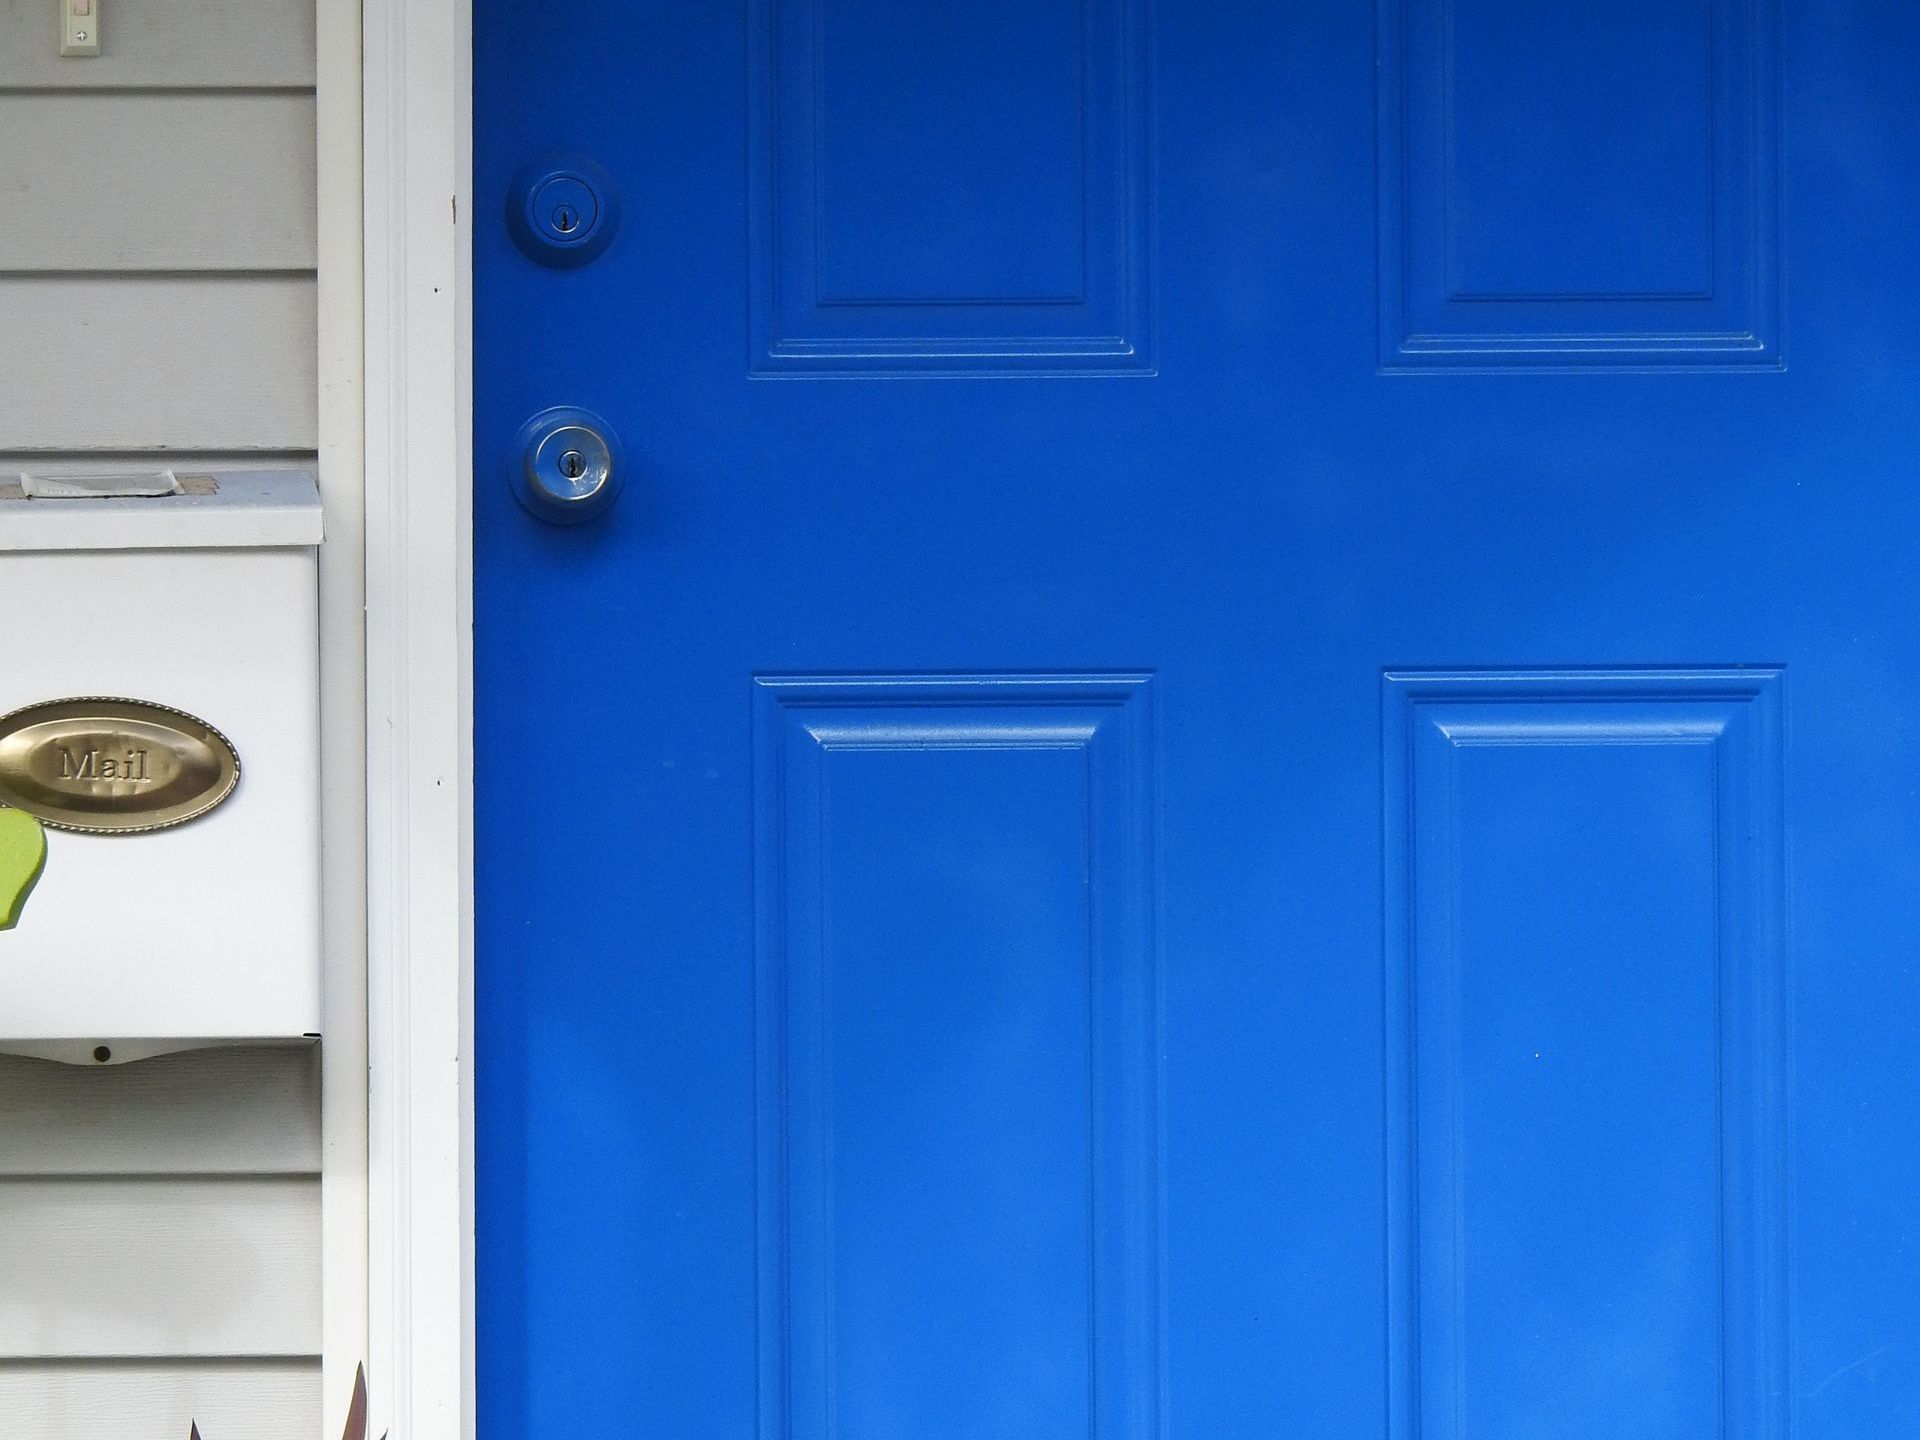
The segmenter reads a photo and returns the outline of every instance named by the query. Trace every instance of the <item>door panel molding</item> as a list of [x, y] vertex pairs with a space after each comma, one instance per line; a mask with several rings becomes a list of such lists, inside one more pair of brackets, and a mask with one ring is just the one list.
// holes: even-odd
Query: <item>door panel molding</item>
[[[761, 1440], [828, 1440], [885, 1392], [891, 1423], [909, 1426], [916, 1399], [933, 1425], [958, 1395], [971, 1406], [1005, 1406], [1009, 1422], [1110, 1440], [1155, 1440], [1159, 1432], [1159, 1009], [1153, 934], [1155, 815], [1149, 680], [1141, 675], [763, 678], [755, 683], [756, 1032]], [[878, 1353], [863, 1345], [877, 1330], [890, 1338]], [[1023, 1097], [1017, 1116], [1000, 1108], [1011, 1092]], [[886, 1295], [888, 1323], [867, 1312]]]
[[[1687, 1427], [1773, 1440], [1787, 1435], [1787, 997], [1784, 931], [1783, 671], [1767, 669], [1388, 675], [1385, 682], [1388, 1309], [1392, 1440], [1470, 1433], [1469, 1415], [1503, 1433], [1565, 1405], [1614, 1430]], [[1612, 1315], [1646, 1343], [1631, 1355], [1592, 1345], [1594, 1315]]]
[[1153, 367], [1151, 48], [1147, 0], [1048, 0], [944, 12], [921, 7], [829, 5], [828, 0], [754, 0], [749, 7], [752, 369], [755, 373], [1149, 374]]
[[[1570, 10], [1541, 10], [1518, 35], [1513, 10], [1456, 0], [1380, 0], [1378, 34], [1381, 368], [1781, 368], [1779, 0], [1704, 0], [1610, 9], [1603, 25]], [[1530, 56], [1526, 66], [1509, 63], [1515, 44]]]

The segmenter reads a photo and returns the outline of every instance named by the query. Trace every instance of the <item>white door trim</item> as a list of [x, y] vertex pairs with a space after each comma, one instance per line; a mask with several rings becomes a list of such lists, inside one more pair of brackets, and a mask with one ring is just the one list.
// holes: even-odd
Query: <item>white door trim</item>
[[375, 1435], [389, 1428], [396, 1440], [464, 1440], [473, 1434], [472, 1268], [470, 387], [471, 0], [365, 0], [366, 593], [368, 721], [369, 1366]]
[[316, 7], [318, 474], [326, 517], [327, 543], [320, 547], [321, 771], [326, 778], [322, 809], [323, 910], [321, 1246], [322, 1252], [322, 1437], [341, 1435], [355, 1368], [367, 1357], [367, 1209], [366, 916], [365, 701], [364, 464], [363, 120], [361, 0], [320, 0]]

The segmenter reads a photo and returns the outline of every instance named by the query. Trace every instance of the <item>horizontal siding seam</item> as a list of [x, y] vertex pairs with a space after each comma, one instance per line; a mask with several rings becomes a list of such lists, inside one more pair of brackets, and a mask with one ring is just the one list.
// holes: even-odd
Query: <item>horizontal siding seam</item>
[[267, 1371], [295, 1370], [319, 1365], [324, 1357], [317, 1352], [257, 1353], [215, 1354], [134, 1353], [103, 1355], [48, 1355], [0, 1354], [0, 1375], [10, 1371], [97, 1371], [115, 1369], [126, 1369], [179, 1371], [245, 1369]]
[[215, 85], [184, 85], [180, 86], [46, 83], [0, 85], [0, 98], [58, 96], [162, 98], [187, 97], [214, 98], [247, 98], [257, 96], [317, 96], [315, 85], [294, 83], [227, 86]]
[[124, 1185], [132, 1182], [160, 1185], [219, 1185], [228, 1187], [317, 1184], [322, 1172], [313, 1166], [285, 1169], [184, 1170], [113, 1168], [78, 1171], [45, 1171], [0, 1169], [0, 1186], [24, 1186], [56, 1182], [63, 1185]]
[[196, 268], [167, 267], [145, 268], [122, 266], [87, 269], [0, 268], [0, 279], [8, 282], [53, 283], [124, 281], [134, 283], [156, 280], [186, 280], [198, 283], [281, 279], [316, 280], [317, 270], [310, 266], [270, 267], [248, 266]]
[[[57, 443], [38, 441], [12, 445], [6, 451], [4, 464], [15, 470], [57, 460], [92, 463], [114, 461], [164, 463], [177, 469], [205, 459], [206, 452], [185, 443], [173, 444], [163, 441], [134, 448], [118, 442], [98, 442], [83, 438]], [[235, 444], [222, 452], [220, 462], [236, 469], [271, 468], [292, 464], [312, 468], [318, 461], [314, 451], [286, 448], [275, 442], [264, 441], [256, 448]], [[221, 464], [210, 462], [198, 464], [200, 470], [219, 469]], [[17, 481], [17, 475], [0, 473], [0, 481]]]

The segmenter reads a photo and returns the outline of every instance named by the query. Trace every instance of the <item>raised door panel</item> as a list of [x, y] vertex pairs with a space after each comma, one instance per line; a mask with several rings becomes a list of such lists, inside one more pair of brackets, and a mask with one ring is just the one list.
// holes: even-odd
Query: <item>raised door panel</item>
[[1137, 678], [762, 681], [757, 733], [760, 922], [758, 927], [761, 1440], [881, 1440], [885, 1436], [1054, 1434], [1137, 1440], [1157, 1437], [1157, 1018], [1150, 923], [1151, 819], [1146, 688]]
[[1152, 368], [1146, 7], [1142, 0], [996, 0], [965, 6], [896, 5], [876, 0], [755, 0], [752, 10], [752, 368], [760, 373], [1142, 371]]
[[1380, 30], [1381, 357], [1383, 366], [1780, 366], [1776, 0], [1636, 0], [1597, 8], [1546, 4], [1530, 0], [1383, 0]]
[[1394, 1440], [1739, 1436], [1784, 1440], [1787, 1339], [1785, 1149], [1786, 1062], [1779, 673], [1763, 670], [1678, 673], [1401, 675], [1388, 680], [1388, 984], [1390, 1306]]

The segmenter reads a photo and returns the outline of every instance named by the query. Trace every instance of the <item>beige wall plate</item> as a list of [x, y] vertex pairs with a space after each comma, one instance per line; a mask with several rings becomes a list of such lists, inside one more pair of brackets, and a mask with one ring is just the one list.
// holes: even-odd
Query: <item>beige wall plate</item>
[[99, 56], [101, 47], [100, 7], [104, 0], [58, 0], [61, 18], [60, 55], [69, 58], [85, 58]]

